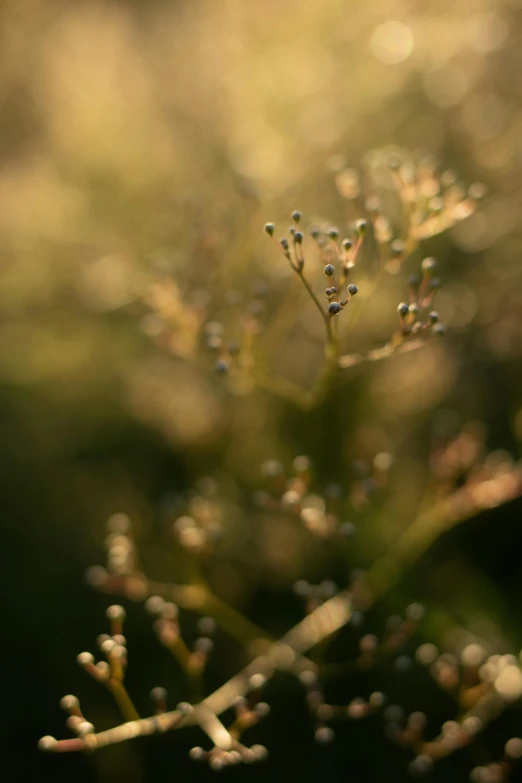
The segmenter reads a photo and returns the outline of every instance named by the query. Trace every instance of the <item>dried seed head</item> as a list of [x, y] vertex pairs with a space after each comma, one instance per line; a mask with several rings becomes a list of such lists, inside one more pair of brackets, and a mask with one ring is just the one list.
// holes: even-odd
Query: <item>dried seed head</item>
[[330, 263], [325, 265], [324, 270], [325, 275], [329, 276], [329, 277], [333, 275], [335, 272], [335, 267], [331, 264]]
[[298, 245], [302, 244], [304, 237], [303, 233], [300, 231], [295, 231], [294, 236], [294, 240]]
[[358, 292], [359, 289], [358, 289], [357, 285], [353, 284], [350, 284], [347, 289], [350, 296], [355, 296]]
[[342, 309], [341, 305], [337, 302], [331, 302], [328, 306], [328, 311], [331, 316], [338, 314]]
[[292, 220], [296, 223], [299, 223], [301, 219], [302, 216], [300, 211], [296, 210], [292, 212], [291, 216]]
[[264, 229], [267, 234], [271, 237], [273, 237], [275, 230], [275, 225], [270, 222], [265, 224]]
[[288, 252], [289, 246], [288, 240], [284, 237], [280, 239], [280, 245], [286, 253], [287, 250]]

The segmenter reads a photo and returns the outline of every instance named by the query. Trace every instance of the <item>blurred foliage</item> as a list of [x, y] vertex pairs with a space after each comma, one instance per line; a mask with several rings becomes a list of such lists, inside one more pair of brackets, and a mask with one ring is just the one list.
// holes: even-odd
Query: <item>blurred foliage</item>
[[[65, 692], [79, 693], [95, 724], [117, 723], [116, 712], [73, 662], [101, 631], [107, 600], [83, 583], [84, 568], [101, 560], [105, 521], [115, 511], [131, 516], [145, 564], [156, 579], [182, 580], [187, 574], [187, 556], [168, 550], [169, 508], [204, 476], [216, 477], [226, 500], [229, 550], [206, 567], [215, 592], [275, 635], [302, 616], [290, 589], [297, 578], [346, 580], [346, 562], [282, 516], [269, 517], [252, 508], [250, 498], [263, 484], [259, 465], [274, 457], [288, 467], [297, 454], [311, 455], [316, 488], [339, 485], [348, 493], [357, 462], [385, 452], [394, 456], [383, 501], [353, 516], [359, 532], [347, 556], [350, 568], [368, 567], [410, 523], [431, 480], [433, 446], [474, 419], [483, 423], [488, 450], [507, 449], [517, 457], [522, 436], [522, 290], [520, 286], [522, 179], [522, 3], [518, 0], [369, 0], [361, 5], [344, 0], [223, 2], [7, 0], [0, 7], [0, 362], [5, 638], [7, 660], [4, 699], [8, 780], [159, 781], [169, 775], [211, 775], [187, 760], [187, 749], [200, 740], [171, 736], [129, 743], [89, 756], [43, 757], [35, 748], [39, 735], [64, 731], [57, 700]], [[397, 325], [396, 304], [404, 298], [405, 280], [425, 255], [437, 256], [444, 285], [436, 301], [449, 335], [416, 351], [341, 372], [321, 405], [305, 412], [263, 389], [230, 385], [214, 372], [215, 359], [198, 350], [198, 332], [174, 351], [159, 346], [149, 298], [159, 280], [175, 279], [179, 306], [193, 314], [204, 301], [206, 320], [222, 320], [232, 341], [244, 313], [261, 312], [269, 326], [276, 312], [288, 317], [270, 353], [271, 370], [308, 389], [322, 360], [321, 323], [261, 228], [268, 219], [281, 224], [299, 207], [305, 223], [336, 224], [344, 233], [359, 214], [345, 198], [346, 170], [371, 165], [374, 150], [427, 152], [468, 182], [484, 181], [489, 195], [480, 209], [449, 232], [424, 242], [399, 275], [378, 274], [371, 245], [365, 246], [357, 281], [359, 314], [345, 338], [349, 353], [382, 345]], [[517, 652], [521, 647], [519, 502], [480, 515], [440, 539], [375, 610], [374, 627], [415, 599], [428, 607], [423, 631], [429, 641], [450, 649], [458, 627], [488, 640], [492, 650]], [[273, 715], [259, 736], [271, 749], [270, 768], [247, 773], [279, 779], [405, 779], [409, 755], [390, 744], [369, 763], [366, 757], [382, 744], [380, 728], [346, 725], [335, 748], [315, 748], [296, 684], [284, 679], [270, 692]], [[149, 688], [164, 683], [176, 699], [184, 697], [182, 676], [157, 650], [148, 617], [129, 605], [130, 687], [145, 715]], [[443, 761], [432, 779], [465, 780], [472, 765], [499, 759], [505, 739], [518, 733], [516, 710], [472, 754]], [[415, 673], [390, 696], [429, 713], [434, 732], [450, 711]], [[209, 687], [218, 685], [241, 665], [242, 651], [224, 639], [209, 675]], [[339, 698], [357, 696], [348, 682]]]

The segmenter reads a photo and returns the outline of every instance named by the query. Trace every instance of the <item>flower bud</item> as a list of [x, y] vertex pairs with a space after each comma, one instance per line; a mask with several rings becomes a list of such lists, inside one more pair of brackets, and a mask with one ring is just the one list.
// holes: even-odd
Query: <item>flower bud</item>
[[341, 305], [337, 302], [331, 302], [328, 306], [328, 311], [331, 316], [338, 314], [342, 309]]
[[292, 212], [291, 216], [292, 220], [296, 223], [299, 223], [301, 219], [302, 216], [300, 211], [296, 210]]
[[275, 230], [275, 226], [274, 224], [269, 222], [265, 224], [264, 229], [267, 234], [271, 237], [273, 237]]
[[347, 289], [350, 296], [355, 296], [358, 292], [358, 287], [354, 284], [350, 284]]
[[324, 268], [324, 274], [328, 276], [332, 276], [335, 272], [335, 267], [331, 264], [326, 264]]

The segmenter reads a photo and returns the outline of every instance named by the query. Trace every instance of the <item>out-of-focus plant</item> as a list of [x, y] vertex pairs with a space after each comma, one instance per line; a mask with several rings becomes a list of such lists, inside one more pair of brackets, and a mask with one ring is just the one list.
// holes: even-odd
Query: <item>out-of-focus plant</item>
[[[332, 742], [339, 719], [358, 720], [381, 712], [387, 738], [412, 751], [411, 773], [427, 773], [436, 761], [471, 743], [486, 726], [522, 695], [522, 670], [516, 657], [488, 649], [488, 642], [475, 637], [456, 652], [440, 651], [431, 642], [417, 643], [425, 609], [418, 603], [409, 604], [402, 617], [391, 617], [382, 634], [358, 633], [366, 613], [426, 551], [442, 533], [482, 511], [522, 495], [522, 468], [503, 452], [486, 453], [482, 428], [472, 422], [454, 437], [436, 442], [430, 454], [429, 480], [408, 525], [366, 571], [347, 569], [343, 586], [329, 579], [314, 585], [299, 577], [293, 591], [303, 602], [304, 618], [277, 640], [215, 594], [207, 567], [228, 546], [231, 519], [274, 519], [303, 529], [307, 536], [329, 548], [332, 556], [349, 550], [357, 527], [344, 516], [376, 505], [376, 515], [388, 516], [395, 493], [388, 479], [394, 456], [384, 451], [374, 454], [371, 463], [359, 462], [356, 478], [347, 486], [315, 487], [309, 456], [297, 456], [289, 473], [278, 460], [267, 460], [261, 468], [265, 483], [253, 496], [233, 505], [210, 479], [187, 497], [185, 509], [172, 509], [168, 515], [176, 546], [186, 553], [191, 572], [178, 583], [157, 581], [146, 574], [129, 517], [120, 513], [109, 518], [106, 542], [107, 564], [89, 569], [87, 581], [103, 592], [143, 603], [152, 617], [157, 637], [186, 675], [190, 700], [168, 710], [165, 688], [152, 689], [153, 715], [141, 718], [126, 689], [127, 641], [123, 634], [124, 608], [116, 604], [108, 607], [109, 632], [97, 638], [102, 657], [98, 662], [90, 652], [81, 652], [77, 662], [112, 693], [125, 722], [99, 733], [83, 715], [78, 699], [70, 694], [62, 699], [72, 739], [41, 738], [40, 748], [54, 752], [96, 749], [140, 736], [196, 725], [209, 737], [210, 748], [194, 747], [189, 754], [196, 760], [207, 760], [214, 770], [233, 763], [261, 761], [269, 752], [260, 744], [249, 745], [242, 735], [270, 714], [264, 694], [277, 670], [289, 672], [301, 681], [318, 743]], [[279, 311], [252, 307], [235, 321], [227, 317], [226, 304], [217, 304], [201, 289], [187, 302], [176, 280], [169, 276], [150, 284], [144, 298], [151, 311], [145, 318], [146, 331], [179, 360], [199, 363], [211, 352], [213, 368], [234, 393], [260, 387], [308, 410], [326, 398], [334, 378], [345, 369], [417, 347], [444, 331], [433, 302], [440, 285], [433, 257], [420, 262], [420, 274], [406, 280], [404, 301], [398, 303], [398, 327], [384, 345], [357, 353], [344, 352], [358, 310], [357, 272], [364, 259], [376, 258], [377, 279], [402, 272], [406, 259], [427, 239], [468, 217], [485, 193], [478, 183], [465, 190], [451, 171], [438, 174], [431, 160], [378, 152], [369, 157], [370, 167], [363, 178], [350, 169], [337, 174], [337, 186], [358, 216], [341, 229], [322, 224], [311, 226], [312, 252], [304, 235], [302, 214], [295, 210], [288, 234], [277, 241], [274, 223], [265, 226], [300, 288], [288, 278]], [[439, 686], [456, 700], [455, 718], [444, 723], [434, 738], [425, 735], [426, 715], [418, 711], [406, 715], [397, 704], [386, 705], [386, 692], [372, 691], [343, 704], [329, 703], [324, 692], [328, 680], [375, 668], [392, 659], [397, 671], [415, 665], [403, 649], [414, 640], [417, 665], [426, 666]], [[324, 354], [310, 390], [274, 373], [270, 363], [282, 342], [290, 341], [304, 290], [323, 329]], [[238, 640], [247, 660], [245, 667], [211, 694], [205, 695], [205, 671], [213, 650], [216, 628]], [[522, 741], [515, 737], [507, 740], [503, 762], [473, 769], [474, 781], [504, 781], [520, 754]], [[347, 624], [356, 636], [357, 653], [333, 664], [327, 654], [332, 637]], [[179, 609], [201, 614], [195, 637], [184, 629]], [[234, 712], [231, 722], [222, 716]]]

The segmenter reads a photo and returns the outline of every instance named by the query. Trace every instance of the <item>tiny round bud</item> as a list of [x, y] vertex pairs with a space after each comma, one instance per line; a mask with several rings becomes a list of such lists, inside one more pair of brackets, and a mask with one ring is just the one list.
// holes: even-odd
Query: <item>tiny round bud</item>
[[358, 231], [360, 234], [364, 234], [366, 232], [367, 226], [367, 222], [365, 219], [361, 219], [356, 222], [356, 227]]
[[264, 229], [267, 234], [271, 237], [273, 237], [275, 230], [275, 226], [274, 224], [269, 222], [265, 224]]
[[288, 240], [284, 237], [280, 239], [280, 245], [286, 253], [287, 250], [288, 252], [289, 247]]
[[355, 296], [358, 292], [359, 289], [358, 289], [357, 285], [353, 284], [350, 284], [347, 289], [350, 296]]
[[408, 619], [418, 623], [423, 617], [425, 613], [425, 609], [423, 605], [419, 603], [413, 603], [408, 605], [405, 611], [405, 614]]
[[260, 761], [265, 759], [268, 755], [268, 752], [265, 746], [258, 744], [256, 744], [251, 746], [250, 750], [254, 753], [256, 761]]
[[444, 325], [439, 323], [435, 324], [434, 323], [433, 330], [432, 328], [433, 333], [439, 336], [441, 336], [445, 335], [446, 331], [446, 329]]
[[328, 233], [329, 238], [335, 241], [339, 238], [339, 231], [336, 227], [333, 227], [329, 228]]
[[301, 219], [302, 216], [300, 211], [296, 210], [292, 212], [291, 216], [292, 220], [296, 223], [299, 223]]
[[193, 711], [193, 707], [190, 703], [186, 702], [181, 702], [177, 704], [176, 709], [184, 715], [190, 715]]
[[425, 273], [432, 273], [437, 265], [436, 258], [428, 257], [423, 260], [421, 264], [422, 271]]
[[216, 630], [217, 625], [215, 620], [211, 617], [206, 616], [201, 618], [198, 622], [198, 628], [201, 633], [205, 636], [209, 636], [213, 634]]
[[337, 302], [331, 302], [328, 306], [328, 311], [331, 316], [338, 314], [342, 309], [341, 305]]
[[79, 708], [79, 701], [77, 697], [69, 694], [63, 697], [60, 701], [60, 707], [67, 711]]
[[272, 478], [279, 476], [283, 473], [283, 468], [282, 464], [278, 461], [274, 459], [269, 459], [262, 463], [261, 468], [261, 472], [265, 477]]
[[206, 637], [200, 637], [194, 642], [194, 647], [195, 651], [206, 655], [210, 653], [214, 646], [214, 642], [210, 638]]
[[402, 302], [398, 305], [397, 310], [398, 314], [402, 317], [406, 317], [408, 315], [409, 311], [409, 305], [404, 302]]
[[384, 694], [380, 691], [376, 691], [371, 694], [369, 698], [369, 703], [372, 707], [377, 708], [382, 707], [385, 702], [386, 698]]
[[325, 265], [324, 270], [325, 275], [329, 276], [329, 277], [333, 275], [335, 272], [335, 267], [331, 264], [330, 263]]
[[77, 663], [83, 667], [94, 664], [94, 658], [92, 654], [88, 652], [81, 652], [77, 657]]
[[310, 229], [310, 235], [311, 235], [313, 239], [318, 239], [320, 236], [320, 229], [316, 226], [312, 226]]
[[152, 614], [160, 614], [165, 603], [164, 599], [159, 596], [150, 596], [145, 603], [145, 607], [146, 611]]
[[408, 310], [411, 315], [415, 316], [418, 314], [418, 310], [419, 310], [418, 306], [416, 303], [412, 303], [411, 305], [410, 303]]
[[122, 622], [126, 619], [126, 613], [123, 607], [119, 605], [110, 605], [106, 611], [106, 615], [107, 619]]
[[228, 373], [229, 369], [229, 367], [227, 361], [223, 359], [219, 359], [216, 363], [215, 365], [215, 369], [218, 375], [223, 375]]
[[95, 732], [95, 728], [93, 724], [87, 721], [83, 721], [79, 723], [76, 730], [80, 736], [84, 736], [88, 734], [91, 734]]
[[38, 744], [38, 748], [42, 751], [49, 752], [55, 750], [56, 746], [57, 746], [58, 742], [55, 738], [49, 735], [47, 735], [39, 739]]
[[484, 198], [487, 194], [487, 189], [485, 185], [480, 182], [476, 182], [469, 187], [468, 192], [469, 197], [475, 200], [480, 200]]
[[295, 226], [290, 226], [288, 230], [293, 237], [296, 231], [296, 230]]
[[343, 249], [346, 251], [350, 250], [352, 248], [353, 244], [351, 240], [347, 238], [345, 238], [344, 240], [343, 238], [342, 245]]
[[200, 761], [204, 760], [206, 756], [206, 751], [201, 747], [197, 746], [192, 748], [189, 752], [189, 757], [193, 760]]
[[403, 254], [405, 249], [404, 242], [403, 244], [402, 240], [397, 239], [391, 242], [390, 247], [391, 251], [394, 256], [399, 256]]
[[335, 736], [333, 730], [329, 727], [324, 726], [317, 729], [315, 733], [315, 739], [317, 743], [323, 744], [327, 744], [333, 741]]
[[166, 701], [167, 697], [167, 690], [163, 687], [159, 686], [153, 688], [150, 692], [150, 696], [153, 701]]
[[294, 241], [298, 244], [302, 244], [304, 237], [303, 233], [299, 231], [295, 231], [294, 236]]
[[507, 741], [505, 748], [505, 754], [508, 758], [513, 759], [518, 759], [522, 757], [522, 739], [514, 737]]
[[428, 318], [429, 322], [433, 325], [439, 322], [439, 316], [438, 312], [434, 311], [433, 311], [429, 313]]
[[339, 529], [339, 533], [344, 537], [348, 538], [352, 537], [355, 533], [356, 529], [354, 524], [350, 522], [345, 522], [340, 525]]

